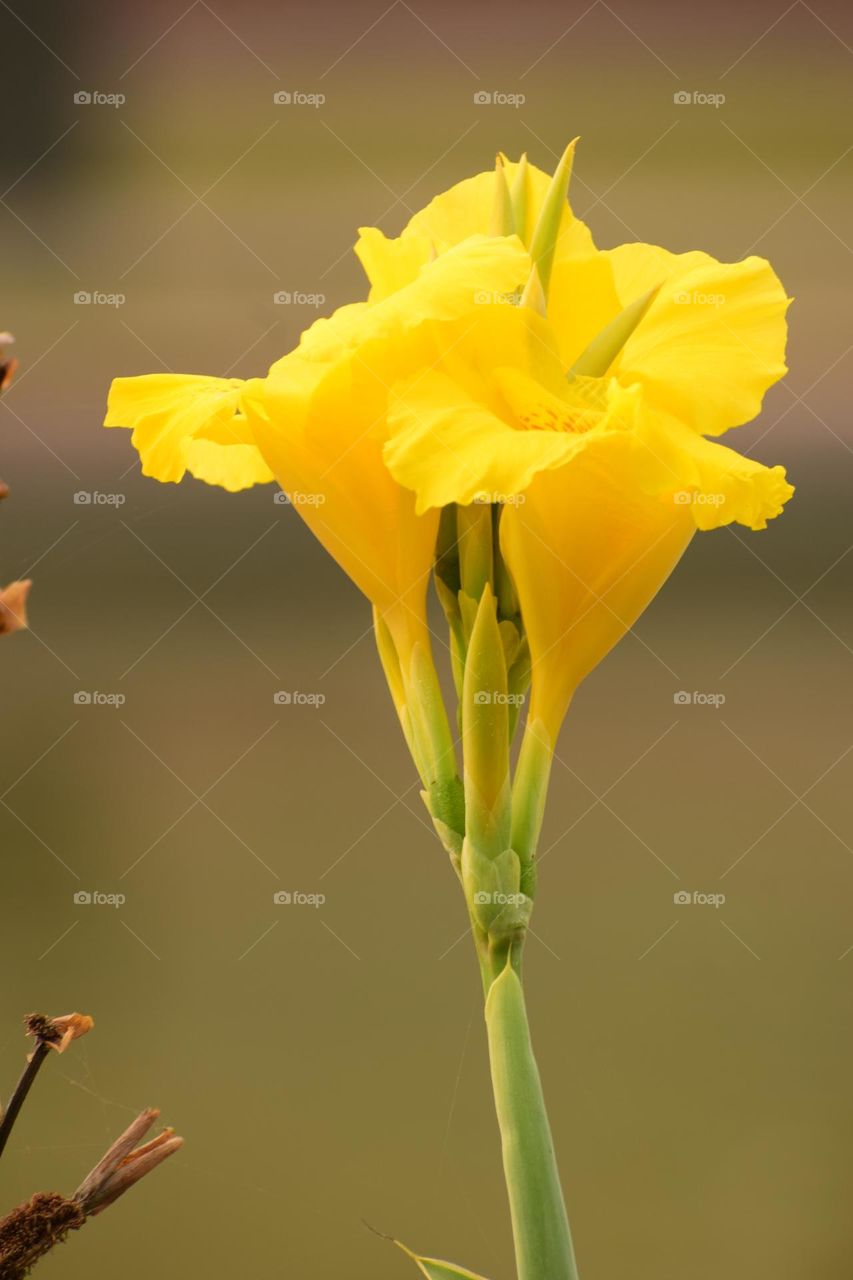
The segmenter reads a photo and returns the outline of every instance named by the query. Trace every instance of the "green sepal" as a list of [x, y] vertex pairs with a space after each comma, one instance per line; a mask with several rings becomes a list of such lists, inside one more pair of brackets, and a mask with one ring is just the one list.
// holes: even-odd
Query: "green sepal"
[[569, 380], [577, 376], [603, 377], [607, 372], [645, 315], [658, 294], [661, 286], [657, 285], [636, 299], [604, 327], [589, 344], [570, 369], [568, 375]]
[[532, 665], [528, 642], [526, 636], [522, 634], [514, 659], [508, 667], [508, 690], [510, 695], [508, 732], [510, 741], [513, 739], [520, 714], [531, 684]]
[[530, 255], [537, 269], [543, 292], [547, 296], [556, 248], [566, 203], [576, 143], [576, 138], [566, 149], [558, 164], [542, 205], [531, 242]]
[[413, 644], [409, 669], [404, 674], [408, 708], [415, 736], [423, 756], [426, 771], [422, 776], [425, 783], [430, 786], [436, 783], [450, 782], [457, 777], [456, 755], [438, 677], [429, 651], [422, 643]]
[[491, 505], [485, 502], [475, 502], [457, 507], [457, 532], [461, 590], [475, 600], [479, 600], [486, 585], [492, 582], [493, 574], [493, 546]]
[[535, 856], [543, 819], [553, 756], [553, 747], [543, 723], [538, 719], [527, 722], [515, 772], [512, 801], [512, 833], [511, 844], [521, 860], [523, 891], [533, 897], [535, 890]]
[[454, 778], [432, 783], [423, 792], [427, 808], [434, 822], [454, 833], [461, 853], [461, 843], [465, 830], [465, 801], [463, 785], [458, 776]]
[[498, 155], [496, 159], [494, 196], [490, 218], [489, 231], [490, 236], [503, 237], [513, 235], [515, 230], [514, 218], [511, 198], [506, 176], [506, 171], [502, 157]]
[[480, 1274], [444, 1261], [417, 1255], [399, 1241], [393, 1241], [407, 1256], [413, 1260], [427, 1280], [486, 1280]]
[[522, 241], [526, 243], [526, 233], [529, 187], [529, 167], [526, 152], [520, 158], [515, 174], [510, 191], [516, 233]]
[[463, 684], [462, 711], [466, 830], [481, 851], [496, 855], [510, 846], [511, 805], [509, 758], [507, 672], [502, 639], [497, 619], [496, 600], [487, 584], [482, 595], [468, 646]]
[[521, 630], [520, 608], [516, 589], [500, 548], [500, 525], [503, 509], [499, 503], [493, 506], [493, 541], [495, 593], [498, 599], [498, 618], [516, 621]]
[[522, 891], [520, 860], [513, 850], [507, 849], [496, 855], [482, 853], [471, 840], [466, 838], [462, 846], [461, 869], [463, 889], [473, 919], [492, 944], [505, 947], [514, 943], [522, 943], [533, 907], [532, 900]]

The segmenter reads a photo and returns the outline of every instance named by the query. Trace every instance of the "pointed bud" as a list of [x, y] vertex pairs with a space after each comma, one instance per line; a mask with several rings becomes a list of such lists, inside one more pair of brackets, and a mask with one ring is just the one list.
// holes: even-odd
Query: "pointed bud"
[[521, 305], [528, 307], [544, 317], [547, 317], [547, 302], [537, 266], [534, 264], [524, 288], [521, 298]]
[[474, 601], [479, 601], [485, 587], [493, 579], [493, 546], [491, 506], [486, 502], [474, 502], [457, 508], [457, 531], [461, 590]]
[[509, 188], [507, 183], [506, 172], [502, 157], [499, 154], [496, 160], [494, 195], [490, 221], [489, 232], [490, 236], [509, 236], [513, 234], [515, 229]]
[[530, 248], [531, 256], [538, 269], [543, 291], [547, 294], [556, 247], [566, 203], [577, 138], [567, 147], [557, 167], [539, 213]]
[[646, 314], [659, 292], [661, 284], [649, 290], [630, 304], [601, 330], [574, 363], [568, 374], [570, 379], [576, 376], [603, 377], [609, 369]]
[[510, 191], [514, 222], [516, 233], [525, 244], [529, 198], [528, 185], [529, 166], [526, 152], [519, 160], [513, 180]]
[[495, 858], [509, 847], [510, 823], [510, 799], [507, 673], [502, 640], [497, 617], [496, 601], [490, 586], [486, 585], [481, 597], [468, 647], [463, 685], [462, 703], [466, 832], [471, 843], [478, 852]]
[[521, 887], [531, 899], [535, 892], [535, 854], [541, 829], [553, 756], [553, 748], [543, 724], [538, 719], [527, 722], [513, 782], [512, 808], [512, 846], [521, 860]]

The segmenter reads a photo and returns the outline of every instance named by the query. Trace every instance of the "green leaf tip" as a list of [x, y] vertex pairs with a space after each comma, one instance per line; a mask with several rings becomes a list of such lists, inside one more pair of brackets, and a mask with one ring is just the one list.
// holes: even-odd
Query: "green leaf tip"
[[563, 216], [566, 204], [577, 138], [568, 145], [557, 166], [541, 207], [531, 243], [530, 254], [537, 268], [543, 289], [547, 293]]
[[616, 359], [648, 311], [658, 294], [661, 287], [660, 283], [636, 299], [626, 307], [600, 331], [574, 363], [569, 372], [569, 379], [578, 376], [603, 377]]
[[393, 1241], [407, 1256], [413, 1260], [427, 1280], [486, 1280], [483, 1276], [445, 1261], [419, 1256], [398, 1240]]

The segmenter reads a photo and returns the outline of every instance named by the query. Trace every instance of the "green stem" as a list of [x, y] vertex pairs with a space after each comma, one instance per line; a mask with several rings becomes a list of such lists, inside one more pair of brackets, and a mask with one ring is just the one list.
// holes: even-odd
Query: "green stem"
[[533, 1054], [520, 976], [509, 962], [490, 986], [486, 1001], [486, 1018], [494, 1096], [502, 1142], [504, 1170], [511, 1212], [518, 1280], [577, 1280], [577, 1269], [538, 1069]]

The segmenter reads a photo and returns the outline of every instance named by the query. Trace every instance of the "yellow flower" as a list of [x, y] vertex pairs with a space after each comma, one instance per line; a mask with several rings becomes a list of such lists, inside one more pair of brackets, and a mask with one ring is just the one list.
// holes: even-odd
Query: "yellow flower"
[[[434, 368], [396, 381], [384, 457], [393, 476], [417, 494], [417, 511], [486, 499], [502, 503], [501, 547], [517, 591], [532, 658], [531, 719], [544, 724], [552, 745], [573, 690], [637, 618], [668, 576], [695, 531], [737, 521], [753, 529], [764, 528], [793, 492], [781, 467], [768, 468], [707, 439], [754, 418], [767, 387], [784, 375], [787, 296], [768, 263], [755, 257], [731, 266], [700, 252], [676, 255], [649, 245], [627, 245], [610, 252], [596, 252], [587, 231], [565, 212], [549, 286], [546, 316], [496, 297], [479, 309], [464, 342], [465, 370]], [[489, 174], [446, 192], [413, 221], [396, 243], [362, 235], [374, 290], [388, 290], [412, 247], [429, 233], [440, 254], [487, 217]], [[625, 335], [603, 361], [593, 339], [646, 295]], [[545, 177], [530, 169], [534, 206], [543, 199]]]

